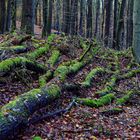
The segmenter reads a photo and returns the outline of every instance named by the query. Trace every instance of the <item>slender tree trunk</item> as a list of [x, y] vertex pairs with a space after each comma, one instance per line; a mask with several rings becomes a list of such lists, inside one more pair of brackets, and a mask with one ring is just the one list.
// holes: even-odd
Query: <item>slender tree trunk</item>
[[70, 31], [71, 35], [77, 35], [78, 29], [78, 1], [77, 0], [73, 0], [71, 4], [72, 5], [71, 12], [71, 23], [70, 26], [71, 24], [70, 29], [71, 33]]
[[42, 7], [41, 8], [41, 3], [39, 3], [39, 13], [38, 17], [39, 21], [38, 19], [38, 25], [41, 26], [42, 16], [41, 12], [42, 13], [41, 11]]
[[12, 22], [11, 31], [14, 31], [16, 28], [16, 0], [11, 0], [11, 12], [12, 12], [11, 16]]
[[8, 0], [7, 5], [7, 10], [6, 14], [7, 12], [6, 19], [6, 31], [10, 31], [11, 21], [11, 0]]
[[105, 6], [106, 17], [105, 22], [105, 29], [104, 42], [104, 46], [107, 47], [108, 45], [110, 32], [111, 18], [112, 6], [112, 2], [114, 1], [111, 0], [107, 1], [109, 0], [105, 0], [105, 4], [104, 2]]
[[80, 5], [80, 20], [79, 31], [81, 36], [85, 37], [86, 31], [86, 0], [81, 0]]
[[22, 6], [23, 4], [22, 9], [22, 15], [21, 28], [22, 30], [29, 34], [33, 34], [34, 32], [34, 12], [35, 8], [34, 10], [35, 6], [35, 1], [33, 0], [22, 0]]
[[47, 34], [47, 26], [48, 12], [48, 0], [43, 0], [43, 24], [42, 37], [45, 37]]
[[124, 37], [124, 15], [126, 3], [126, 0], [123, 0], [121, 6], [119, 18], [118, 27], [117, 34], [116, 45], [116, 49], [120, 50], [121, 48], [122, 47], [123, 47], [124, 40], [122, 40]]
[[100, 0], [97, 0], [96, 3], [96, 15], [95, 28], [94, 36], [96, 36], [97, 38], [99, 26], [99, 22], [100, 10]]
[[117, 47], [116, 46], [116, 41], [117, 31], [117, 27], [118, 13], [118, 0], [114, 0], [114, 19], [113, 32], [113, 48]]
[[48, 15], [47, 28], [47, 35], [50, 35], [51, 34], [52, 20], [52, 12], [53, 4], [53, 0], [49, 0], [49, 9], [48, 13], [49, 11]]
[[5, 0], [0, 0], [0, 34], [3, 34], [5, 30], [5, 9], [6, 11], [5, 4]]
[[37, 26], [38, 22], [38, 10], [39, 0], [37, 0], [35, 4], [35, 23]]
[[92, 37], [93, 29], [93, 22], [92, 24], [93, 13], [92, 9], [93, 5], [93, 1], [91, 0], [87, 0], [87, 38], [91, 38]]
[[105, 13], [104, 15], [105, 11], [105, 5], [104, 7], [105, 3], [104, 5], [104, 0], [100, 1], [102, 2], [102, 18], [101, 31], [101, 37], [103, 40], [104, 36], [104, 27], [105, 17]]
[[70, 32], [70, 22], [69, 24], [70, 20], [70, 4], [71, 6], [70, 0], [63, 0], [63, 31], [67, 34], [71, 33]]
[[60, 24], [61, 10], [61, 4], [60, 0], [57, 0], [56, 3], [56, 29], [59, 33], [60, 29]]
[[134, 10], [133, 15], [134, 13], [133, 18], [133, 23], [134, 21], [133, 28], [133, 52], [136, 59], [139, 64], [140, 62], [140, 0], [134, 0]]
[[134, 0], [129, 0], [128, 5], [128, 20], [127, 33], [127, 37], [128, 47], [131, 47], [132, 46], [133, 36], [133, 10], [134, 4]]

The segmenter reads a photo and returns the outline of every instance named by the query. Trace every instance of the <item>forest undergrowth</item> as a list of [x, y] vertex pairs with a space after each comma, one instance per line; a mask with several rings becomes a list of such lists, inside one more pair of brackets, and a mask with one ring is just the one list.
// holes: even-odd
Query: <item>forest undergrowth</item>
[[[61, 139], [73, 139], [77, 140], [94, 139], [110, 139], [117, 138], [140, 139], [140, 90], [140, 66], [134, 60], [131, 49], [129, 49], [122, 51], [117, 51], [107, 48], [101, 47], [96, 40], [90, 40], [77, 37], [69, 37], [62, 35], [51, 34], [47, 39], [39, 39], [19, 32], [15, 32], [11, 34], [5, 34], [0, 36], [0, 119], [0, 139], [8, 138], [8, 136], [12, 136], [16, 139], [23, 140], [39, 138], [46, 139]], [[21, 131], [15, 132], [17, 128]], [[16, 123], [17, 125], [13, 127]]]

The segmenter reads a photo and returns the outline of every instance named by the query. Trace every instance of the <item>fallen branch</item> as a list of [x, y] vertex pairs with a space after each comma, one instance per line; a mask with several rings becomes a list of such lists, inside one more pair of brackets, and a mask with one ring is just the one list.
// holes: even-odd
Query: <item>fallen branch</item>
[[75, 99], [73, 99], [73, 100], [65, 109], [61, 109], [54, 112], [48, 113], [47, 114], [37, 118], [33, 118], [29, 123], [30, 124], [37, 123], [47, 118], [52, 117], [59, 115], [61, 115], [68, 112], [75, 104]]
[[13, 58], [7, 59], [1, 62], [0, 63], [0, 76], [4, 76], [5, 75], [17, 67], [21, 67], [22, 66], [26, 68], [27, 69], [34, 71], [38, 73], [45, 73], [46, 71], [46, 67], [43, 66], [45, 65], [42, 65], [36, 62], [28, 60], [28, 59], [21, 57], [17, 57]]

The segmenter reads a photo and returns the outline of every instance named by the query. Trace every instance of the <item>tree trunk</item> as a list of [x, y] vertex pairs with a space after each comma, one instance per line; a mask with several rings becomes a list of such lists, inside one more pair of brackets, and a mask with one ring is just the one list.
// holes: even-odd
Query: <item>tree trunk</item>
[[33, 34], [34, 32], [34, 7], [35, 5], [34, 0], [22, 0], [22, 18], [21, 25], [21, 29], [27, 33], [28, 34]]
[[71, 3], [71, 20], [69, 24], [70, 24], [70, 34], [73, 35], [77, 35], [78, 29], [78, 1], [77, 0], [73, 0]]
[[14, 31], [16, 28], [16, 0], [11, 0], [11, 14], [12, 24], [11, 31]]
[[127, 39], [128, 47], [132, 47], [133, 35], [133, 10], [134, 4], [134, 0], [129, 0], [128, 5], [128, 20], [127, 33]]
[[98, 33], [99, 29], [98, 31], [100, 25], [99, 24], [100, 10], [100, 0], [97, 0], [96, 3], [96, 16], [95, 29], [94, 36], [96, 36], [97, 38]]
[[117, 28], [118, 14], [118, 0], [115, 0], [114, 3], [114, 19], [113, 32], [113, 48], [117, 47], [116, 46], [116, 40], [117, 32]]
[[0, 0], [0, 34], [3, 34], [5, 30], [5, 0]]
[[118, 26], [117, 34], [116, 45], [116, 49], [120, 50], [122, 47], [124, 42], [123, 37], [124, 39], [124, 15], [126, 3], [126, 0], [123, 0], [121, 6], [119, 17], [118, 21], [119, 19]]
[[80, 5], [80, 23], [79, 27], [80, 35], [84, 37], [85, 37], [86, 31], [86, 0], [81, 0]]
[[47, 28], [47, 35], [50, 35], [51, 34], [52, 20], [52, 12], [53, 4], [53, 0], [49, 0], [49, 11], [48, 15]]
[[92, 37], [93, 29], [93, 22], [92, 24], [93, 13], [92, 9], [93, 5], [93, 1], [91, 0], [87, 0], [87, 38], [91, 38]]
[[105, 22], [105, 29], [104, 42], [104, 46], [107, 47], [108, 45], [110, 32], [111, 18], [112, 6], [112, 2], [114, 1], [111, 0], [107, 1], [109, 0], [105, 0], [104, 7], [105, 5], [105, 9], [104, 9], [106, 13], [106, 15], [105, 19], [106, 17]]
[[134, 13], [133, 18], [133, 23], [134, 21], [133, 28], [133, 52], [136, 59], [139, 64], [140, 62], [140, 0], [134, 0], [134, 11], [133, 15]]
[[43, 24], [42, 37], [45, 37], [47, 34], [47, 26], [48, 12], [48, 0], [43, 0]]
[[7, 5], [7, 9], [6, 22], [6, 31], [10, 31], [11, 21], [11, 0], [8, 0]]
[[63, 0], [63, 32], [65, 32], [67, 34], [71, 33], [70, 32], [70, 22], [69, 24], [70, 18], [70, 0]]

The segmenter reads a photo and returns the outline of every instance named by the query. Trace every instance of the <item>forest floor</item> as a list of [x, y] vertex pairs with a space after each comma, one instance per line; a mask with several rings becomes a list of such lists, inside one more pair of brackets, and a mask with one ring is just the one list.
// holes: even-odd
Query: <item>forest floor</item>
[[[114, 50], [101, 48], [98, 44], [99, 50], [92, 59], [77, 72], [73, 74], [67, 75], [65, 83], [70, 83], [75, 84], [82, 85], [86, 78], [89, 73], [94, 69], [98, 68], [102, 68], [108, 70], [108, 72], [99, 73], [92, 75], [90, 85], [86, 87], [87, 86], [81, 86], [75, 90], [66, 90], [62, 91], [61, 97], [54, 102], [50, 104], [50, 105], [39, 110], [33, 114], [32, 118], [38, 116], [42, 116], [48, 112], [54, 112], [60, 109], [65, 109], [70, 103], [74, 97], [92, 99], [96, 100], [102, 98], [96, 93], [111, 94], [115, 95], [115, 99], [107, 104], [100, 107], [92, 107], [88, 104], [84, 104], [80, 102], [78, 102], [66, 113], [59, 115], [52, 116], [41, 121], [36, 123], [31, 124], [20, 132], [15, 138], [17, 140], [30, 140], [37, 136], [47, 140], [77, 140], [116, 139], [140, 139], [140, 95], [139, 91], [140, 87], [140, 66], [137, 64], [135, 62], [130, 49], [125, 51], [119, 52]], [[0, 76], [0, 105], [1, 107], [8, 103], [9, 101], [13, 100], [18, 96], [34, 88], [40, 88], [39, 78], [41, 75], [26, 69], [25, 67], [21, 68], [17, 67], [5, 76]], [[78, 60], [81, 55], [87, 48], [89, 41], [90, 40], [81, 41], [87, 44], [83, 47], [80, 46], [81, 39], [77, 37], [73, 38], [61, 36], [56, 36], [50, 43], [51, 47], [59, 50], [61, 54], [52, 69], [55, 70], [61, 65], [66, 62], [74, 60]], [[16, 52], [3, 49], [7, 47], [12, 48], [16, 41], [18, 37], [17, 36], [23, 37], [25, 35], [21, 35], [17, 32], [18, 33], [4, 35], [0, 36], [0, 66], [3, 61], [11, 58], [20, 57], [25, 57], [29, 53], [35, 52], [38, 48], [43, 47], [46, 42], [45, 40], [41, 39], [34, 38], [26, 40], [20, 44], [15, 46], [26, 46], [27, 50], [17, 54]], [[40, 64], [47, 65], [53, 49], [50, 49], [49, 51], [43, 54], [35, 60]], [[124, 77], [113, 81], [113, 76], [118, 78], [122, 76]], [[46, 82], [51, 83], [54, 79], [53, 77]], [[118, 99], [122, 99], [119, 103]], [[122, 111], [115, 111], [119, 109]], [[84, 57], [86, 57], [87, 53]]]

